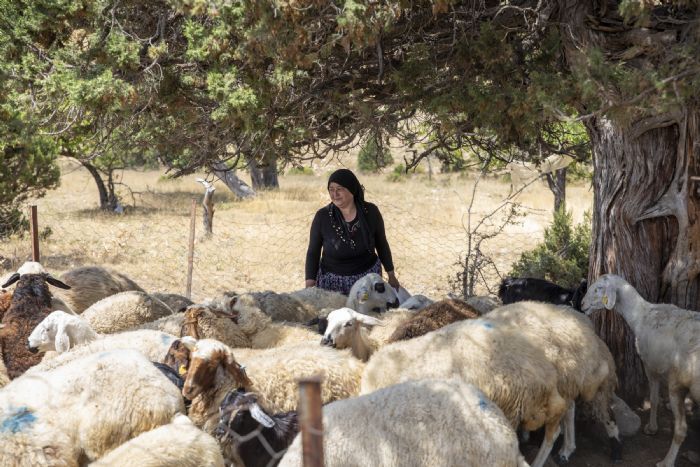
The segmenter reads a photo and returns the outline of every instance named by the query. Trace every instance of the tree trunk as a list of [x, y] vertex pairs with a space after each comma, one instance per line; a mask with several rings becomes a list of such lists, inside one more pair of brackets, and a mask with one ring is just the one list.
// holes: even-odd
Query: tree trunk
[[566, 203], [566, 182], [567, 168], [556, 170], [554, 174], [550, 173], [546, 173], [546, 178], [549, 188], [554, 195], [554, 212], [559, 212], [560, 209], [565, 209]]
[[[669, 302], [685, 308], [698, 309], [700, 259], [700, 231], [697, 187], [689, 182], [700, 172], [700, 156], [694, 140], [699, 133], [697, 109], [691, 108], [676, 116], [649, 114], [624, 127], [602, 116], [592, 116], [583, 120], [591, 140], [594, 166], [594, 205], [589, 282], [605, 272], [622, 275], [649, 302]], [[562, 41], [567, 64], [575, 75], [588, 76], [591, 50], [599, 50], [610, 58], [634, 45], [623, 40], [625, 36], [595, 24], [605, 24], [605, 15], [616, 15], [618, 10], [606, 8], [607, 3], [581, 0], [558, 0]], [[618, 313], [601, 311], [592, 315], [596, 330], [609, 347], [616, 361], [620, 395], [630, 404], [639, 404], [647, 394], [647, 382], [641, 361], [636, 353], [633, 334]], [[612, 88], [600, 85], [602, 104], [612, 106], [625, 99]], [[587, 115], [591, 109], [582, 104], [579, 111]], [[633, 115], [634, 109], [630, 109], [627, 115]]]
[[265, 154], [261, 160], [249, 159], [249, 169], [251, 176], [252, 185], [255, 190], [272, 189], [279, 188], [279, 184], [277, 170], [277, 157], [271, 150]]
[[234, 169], [229, 169], [223, 162], [219, 162], [211, 166], [211, 169], [214, 174], [221, 179], [224, 184], [235, 194], [241, 198], [250, 198], [255, 196], [255, 191], [247, 184], [236, 175]]
[[97, 186], [100, 203], [100, 209], [104, 210], [113, 211], [118, 207], [118, 199], [114, 191], [114, 186], [110, 172], [108, 187], [104, 182], [100, 173], [96, 167], [88, 162], [82, 161], [78, 159], [81, 164], [85, 167], [92, 176]]
[[[684, 308], [697, 309], [700, 287], [698, 276], [700, 269], [700, 209], [697, 187], [689, 181], [700, 172], [700, 150], [694, 140], [700, 133], [698, 113], [690, 111], [677, 120], [665, 120], [663, 126], [655, 125], [649, 130], [649, 122], [659, 122], [659, 119], [639, 121], [630, 128], [620, 128], [608, 120], [600, 118], [592, 121], [587, 125], [593, 148], [594, 169], [594, 210], [589, 281], [605, 273], [614, 273], [625, 277], [649, 302], [670, 302]], [[600, 312], [593, 316], [596, 329], [609, 346], [616, 360], [622, 395], [630, 403], [640, 403], [647, 393], [647, 384], [641, 361], [636, 353], [633, 335], [618, 313]]]

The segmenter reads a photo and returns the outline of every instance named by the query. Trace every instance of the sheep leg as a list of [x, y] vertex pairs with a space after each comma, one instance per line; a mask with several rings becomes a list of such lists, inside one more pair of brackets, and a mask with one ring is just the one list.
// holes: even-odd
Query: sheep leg
[[568, 463], [570, 456], [576, 450], [575, 437], [575, 404], [572, 400], [562, 420], [561, 425], [563, 425], [564, 442], [558, 454], [557, 464], [562, 465]]
[[659, 401], [659, 394], [660, 378], [654, 374], [654, 376], [648, 375], [650, 394], [650, 416], [648, 424], [644, 428], [644, 433], [648, 435], [654, 435], [658, 432], [657, 417], [657, 413]]
[[605, 407], [601, 409], [600, 420], [604, 426], [609, 439], [611, 452], [611, 459], [613, 463], [619, 463], [622, 459], [622, 443], [617, 424], [613, 417], [610, 416], [609, 408]]
[[673, 385], [669, 383], [669, 397], [674, 418], [674, 432], [672, 442], [668, 452], [663, 460], [655, 465], [658, 467], [673, 467], [680, 447], [686, 437], [687, 429], [685, 407], [684, 403], [687, 390], [678, 385]]
[[548, 422], [545, 426], [545, 435], [542, 443], [536, 457], [530, 467], [543, 467], [553, 447], [554, 442], [560, 434], [560, 419], [557, 419], [556, 422]]

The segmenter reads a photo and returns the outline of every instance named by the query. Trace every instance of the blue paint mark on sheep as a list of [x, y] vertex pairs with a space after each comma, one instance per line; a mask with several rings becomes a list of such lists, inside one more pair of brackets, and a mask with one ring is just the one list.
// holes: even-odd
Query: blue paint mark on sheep
[[478, 404], [480, 409], [485, 411], [486, 410], [488, 409], [488, 402], [481, 396], [479, 396], [479, 402]]
[[7, 432], [16, 433], [30, 426], [36, 421], [36, 417], [34, 415], [25, 405], [17, 409], [14, 413], [0, 423], [0, 432]]
[[161, 334], [161, 339], [163, 344], [171, 344], [172, 340], [173, 340], [173, 336], [163, 333]]
[[490, 322], [485, 321], [484, 320], [483, 325], [486, 329], [493, 329], [494, 327], [494, 325]]

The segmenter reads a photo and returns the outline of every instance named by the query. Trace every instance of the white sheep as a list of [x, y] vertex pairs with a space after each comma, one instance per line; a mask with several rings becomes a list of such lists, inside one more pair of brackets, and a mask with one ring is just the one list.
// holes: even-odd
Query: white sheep
[[76, 315], [69, 314], [61, 310], [57, 310], [52, 312], [37, 325], [28, 337], [28, 347], [30, 351], [39, 351], [43, 352], [54, 351], [61, 353], [66, 352], [74, 346], [90, 342], [98, 338], [99, 335], [95, 332], [85, 320]]
[[486, 314], [497, 307], [503, 305], [498, 299], [488, 296], [471, 296], [464, 300], [466, 304], [470, 305], [475, 309], [482, 315]]
[[[475, 387], [456, 379], [412, 381], [387, 387], [363, 396], [331, 403], [323, 407], [323, 422], [324, 462], [326, 466], [446, 466], [527, 466], [518, 449], [518, 442], [515, 432], [500, 409]], [[280, 462], [280, 467], [302, 467], [301, 435], [298, 435]]]
[[82, 318], [87, 321], [96, 332], [106, 334], [123, 331], [173, 314], [172, 310], [161, 301], [143, 292], [137, 291], [124, 291], [100, 300], [92, 305], [81, 314]]
[[658, 431], [657, 418], [660, 381], [667, 380], [670, 403], [674, 418], [674, 436], [670, 447], [664, 459], [655, 465], [659, 467], [670, 467], [674, 465], [680, 447], [686, 436], [687, 428], [684, 403], [687, 394], [697, 403], [700, 403], [700, 324], [700, 313], [683, 309], [671, 304], [653, 304], [647, 301], [622, 277], [612, 274], [604, 274], [588, 290], [582, 302], [582, 310], [589, 315], [593, 310], [603, 308], [616, 311], [621, 314], [634, 333], [638, 352], [644, 364], [650, 387], [650, 420], [643, 430], [648, 434], [654, 434]]
[[90, 465], [92, 467], [115, 467], [128, 466], [151, 467], [168, 467], [176, 465], [180, 467], [224, 467], [224, 460], [218, 443], [213, 437], [197, 428], [186, 415], [176, 414], [172, 422], [141, 434], [118, 447]]
[[[218, 408], [228, 392], [242, 387], [247, 391], [255, 392], [260, 395], [259, 403], [269, 413], [296, 410], [298, 402], [298, 379], [323, 374], [322, 397], [324, 403], [357, 395], [359, 391], [360, 379], [364, 365], [349, 354], [313, 344], [304, 344], [243, 352], [238, 357], [234, 357], [234, 350], [215, 340], [204, 339], [198, 341], [190, 356], [190, 362], [182, 394], [193, 402], [188, 413], [194, 423], [208, 433], [213, 433], [218, 424]], [[246, 365], [244, 371], [240, 364]]]
[[425, 296], [420, 294], [410, 296], [404, 300], [400, 300], [399, 308], [417, 311], [422, 309], [435, 302], [433, 300]]
[[75, 466], [98, 459], [106, 453], [141, 433], [170, 422], [175, 414], [184, 412], [183, 399], [178, 389], [147, 359], [136, 351], [123, 350], [118, 352], [102, 352], [72, 362], [54, 370], [38, 373], [26, 373], [6, 386], [0, 393], [0, 465], [25, 466], [48, 465], [66, 465]]
[[162, 362], [163, 359], [171, 345], [179, 337], [162, 332], [150, 330], [140, 330], [104, 335], [98, 334], [96, 339], [82, 343], [78, 340], [79, 336], [88, 336], [90, 331], [83, 329], [90, 326], [84, 321], [80, 321], [64, 327], [63, 335], [57, 335], [60, 323], [51, 327], [43, 337], [39, 331], [38, 341], [32, 341], [39, 347], [51, 350], [57, 349], [57, 342], [68, 340], [70, 346], [75, 345], [69, 351], [52, 355], [46, 355], [42, 361], [28, 370], [35, 373], [56, 368], [72, 361], [94, 353], [123, 349], [129, 349], [137, 351], [152, 361]]
[[57, 294], [77, 313], [81, 313], [93, 304], [107, 297], [117, 293], [131, 290], [145, 292], [142, 288], [127, 276], [114, 270], [98, 266], [83, 266], [68, 271], [59, 276], [62, 281], [71, 286], [70, 290]]
[[564, 442], [558, 455], [561, 463], [567, 462], [576, 449], [574, 425], [575, 401], [579, 399], [588, 403], [594, 417], [602, 423], [607, 433], [611, 448], [611, 457], [614, 462], [620, 461], [622, 446], [618, 428], [615, 422], [609, 415], [617, 382], [614, 359], [607, 346], [596, 334], [590, 321], [587, 317], [568, 306], [560, 306], [542, 302], [522, 301], [497, 308], [487, 314], [488, 319], [506, 326], [511, 326], [512, 330], [541, 348], [548, 359], [557, 370], [557, 390], [569, 402], [569, 409], [564, 420]]
[[[250, 341], [250, 347], [259, 349], [276, 347], [307, 342], [318, 342], [318, 336], [316, 332], [295, 322], [287, 323], [276, 322], [267, 314], [261, 311], [257, 306], [248, 304], [245, 300], [238, 300], [233, 307], [233, 313], [237, 315], [237, 324]], [[235, 345], [232, 347], [246, 347], [243, 345]]]
[[327, 316], [328, 324], [321, 340], [321, 344], [341, 349], [350, 348], [354, 357], [366, 362], [376, 350], [386, 344], [388, 340], [398, 326], [410, 319], [414, 314], [412, 310], [395, 309], [388, 312], [371, 316], [360, 313], [350, 308], [344, 307], [333, 311]]
[[366, 365], [361, 384], [361, 393], [365, 394], [380, 388], [407, 381], [421, 379], [440, 379], [458, 377], [482, 390], [502, 410], [514, 429], [520, 427], [528, 432], [545, 426], [544, 440], [532, 465], [536, 467], [543, 466], [560, 431], [559, 425], [567, 407], [567, 402], [557, 390], [557, 372], [541, 349], [508, 326], [482, 318], [456, 322], [416, 338], [397, 342], [384, 346], [375, 353]]
[[399, 306], [399, 300], [396, 292], [393, 287], [383, 280], [380, 274], [374, 273], [369, 273], [355, 282], [349, 292], [345, 306], [361, 313], [366, 314], [373, 312], [385, 312], [387, 308]]

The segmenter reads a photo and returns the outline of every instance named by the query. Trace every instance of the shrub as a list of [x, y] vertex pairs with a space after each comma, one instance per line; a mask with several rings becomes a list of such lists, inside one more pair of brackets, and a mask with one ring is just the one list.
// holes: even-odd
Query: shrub
[[294, 166], [287, 171], [287, 175], [314, 175], [314, 170], [310, 167], [298, 166]]
[[517, 277], [530, 277], [546, 279], [565, 287], [576, 288], [582, 278], [586, 278], [588, 274], [591, 217], [589, 211], [585, 214], [583, 223], [573, 226], [572, 214], [560, 209], [554, 216], [553, 223], [544, 231], [544, 240], [531, 251], [523, 253], [518, 261], [514, 263], [510, 275]]
[[392, 172], [387, 175], [387, 181], [392, 182], [401, 182], [406, 181], [407, 177], [407, 173], [404, 164], [398, 164], [393, 168]]
[[369, 137], [362, 146], [358, 155], [358, 168], [360, 172], [370, 172], [375, 173], [393, 163], [393, 159], [388, 148], [382, 147], [379, 145], [375, 137]]

